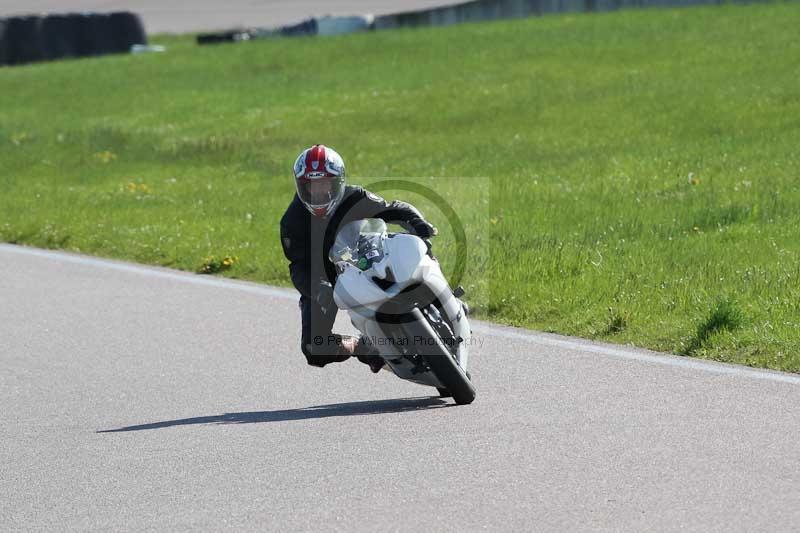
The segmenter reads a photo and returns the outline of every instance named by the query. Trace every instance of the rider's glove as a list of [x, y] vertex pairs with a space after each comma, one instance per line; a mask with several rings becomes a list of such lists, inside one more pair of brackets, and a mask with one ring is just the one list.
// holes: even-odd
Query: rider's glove
[[324, 313], [328, 313], [333, 307], [335, 305], [334, 300], [334, 294], [332, 285], [328, 281], [320, 280], [316, 290], [316, 302], [322, 309]]
[[423, 219], [419, 218], [411, 222], [410, 223], [414, 234], [419, 237], [423, 239], [428, 239], [438, 234], [438, 230], [431, 224]]
[[432, 251], [432, 243], [430, 239], [426, 238], [422, 239], [425, 244], [427, 248], [427, 252], [426, 253], [433, 258]]

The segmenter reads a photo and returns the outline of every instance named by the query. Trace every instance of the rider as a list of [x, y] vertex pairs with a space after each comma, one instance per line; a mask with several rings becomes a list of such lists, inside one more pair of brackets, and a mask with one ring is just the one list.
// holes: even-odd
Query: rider
[[332, 334], [332, 329], [338, 309], [333, 299], [333, 285], [336, 279], [336, 269], [327, 256], [338, 230], [348, 222], [368, 218], [380, 218], [387, 222], [400, 225], [407, 231], [425, 240], [437, 234], [436, 228], [424, 219], [422, 214], [414, 207], [402, 201], [387, 202], [382, 198], [360, 187], [345, 184], [345, 166], [342, 158], [336, 151], [323, 145], [315, 145], [301, 152], [294, 165], [296, 193], [280, 222], [281, 239], [284, 253], [290, 263], [289, 268], [292, 281], [301, 295], [299, 302], [302, 322], [301, 348], [309, 365], [322, 367], [329, 363], [344, 361], [354, 356], [371, 367], [372, 372], [379, 372], [384, 362], [373, 350], [368, 339]]

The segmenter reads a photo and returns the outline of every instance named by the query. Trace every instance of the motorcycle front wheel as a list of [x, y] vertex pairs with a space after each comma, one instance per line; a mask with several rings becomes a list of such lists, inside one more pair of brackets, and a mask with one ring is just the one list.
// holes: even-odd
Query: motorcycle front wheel
[[403, 328], [409, 337], [415, 339], [430, 339], [431, 342], [425, 342], [424, 350], [420, 352], [433, 373], [458, 405], [472, 404], [476, 396], [476, 391], [465, 371], [458, 365], [455, 359], [445, 345], [445, 340], [440, 337], [419, 309], [413, 309], [409, 314], [410, 320], [403, 324]]

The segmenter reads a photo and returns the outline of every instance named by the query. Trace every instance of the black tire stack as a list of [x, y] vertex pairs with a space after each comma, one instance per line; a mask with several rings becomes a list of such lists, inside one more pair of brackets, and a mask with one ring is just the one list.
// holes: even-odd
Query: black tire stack
[[5, 22], [4, 40], [6, 60], [8, 65], [14, 65], [33, 62], [40, 61], [44, 58], [39, 29], [39, 17], [31, 16], [7, 18]]
[[6, 49], [5, 36], [6, 22], [4, 19], [0, 19], [0, 66], [5, 65], [6, 63], [6, 56], [7, 54]]
[[42, 17], [38, 16], [23, 16], [0, 19], [0, 65], [19, 65], [40, 61], [76, 57], [82, 57], [129, 52], [134, 44], [148, 44], [141, 18], [131, 12], [117, 12], [109, 14], [90, 13], [70, 14], [55, 14]]

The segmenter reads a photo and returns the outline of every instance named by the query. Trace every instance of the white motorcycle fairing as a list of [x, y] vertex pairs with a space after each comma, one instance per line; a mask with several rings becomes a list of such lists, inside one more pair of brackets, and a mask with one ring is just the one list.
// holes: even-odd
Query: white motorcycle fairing
[[[334, 298], [338, 307], [348, 311], [352, 323], [362, 334], [366, 335], [394, 373], [399, 377], [416, 383], [438, 387], [444, 386], [431, 371], [423, 372], [409, 359], [403, 356], [415, 347], [407, 345], [410, 339], [388, 338], [375, 316], [385, 303], [392, 301], [406, 289], [424, 286], [435, 296], [440, 307], [426, 310], [435, 318], [439, 317], [452, 331], [452, 338], [457, 340], [447, 347], [462, 370], [466, 373], [471, 335], [470, 327], [461, 302], [452, 292], [437, 262], [427, 255], [427, 246], [420, 238], [407, 234], [383, 234], [379, 237], [382, 245], [383, 256], [363, 270], [351, 262], [337, 262], [340, 271], [334, 290]], [[422, 339], [411, 339], [411, 341], [429, 342]]]

